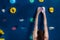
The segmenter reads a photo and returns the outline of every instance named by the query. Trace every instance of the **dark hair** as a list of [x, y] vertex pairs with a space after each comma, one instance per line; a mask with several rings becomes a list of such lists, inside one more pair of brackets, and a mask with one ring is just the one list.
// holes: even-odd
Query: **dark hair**
[[37, 34], [38, 34], [37, 40], [44, 40], [44, 31], [40, 30], [39, 30]]

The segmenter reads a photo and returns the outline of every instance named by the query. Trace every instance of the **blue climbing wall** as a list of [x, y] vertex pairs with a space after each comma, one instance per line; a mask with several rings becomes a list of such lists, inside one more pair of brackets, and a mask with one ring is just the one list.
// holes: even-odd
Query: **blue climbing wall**
[[[42, 3], [37, 0], [0, 0], [0, 30], [1, 28], [4, 32], [4, 35], [1, 35], [0, 38], [4, 38], [6, 40], [33, 40], [32, 37], [32, 32], [34, 27], [34, 23], [36, 14], [37, 8], [40, 7], [44, 6], [46, 9], [46, 13], [48, 25], [49, 31], [49, 40], [60, 40], [60, 30], [59, 32], [60, 28], [60, 0], [44, 0], [44, 2], [42, 2]], [[17, 13], [13, 14], [10, 12], [10, 8], [11, 8], [14, 7], [16, 8], [16, 12]], [[54, 13], [51, 13], [47, 10], [51, 7], [54, 7]], [[41, 20], [40, 18], [39, 20]], [[31, 1], [31, 2], [30, 3], [30, 1]], [[40, 21], [40, 23], [41, 23], [41, 22]], [[40, 26], [40, 25], [39, 24], [39, 26]]]

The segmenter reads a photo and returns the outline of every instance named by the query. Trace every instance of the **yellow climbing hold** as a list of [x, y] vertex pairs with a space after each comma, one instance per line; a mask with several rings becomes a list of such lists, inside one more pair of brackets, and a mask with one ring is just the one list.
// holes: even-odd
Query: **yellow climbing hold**
[[4, 35], [4, 33], [2, 29], [0, 29], [0, 34]]
[[50, 7], [49, 10], [50, 13], [53, 13], [54, 12], [54, 8], [52, 7]]
[[10, 9], [10, 13], [15, 14], [16, 13], [16, 9], [17, 8], [13, 7], [11, 8]]
[[39, 0], [39, 2], [44, 2], [44, 0]]
[[0, 38], [0, 40], [6, 40], [4, 38]]

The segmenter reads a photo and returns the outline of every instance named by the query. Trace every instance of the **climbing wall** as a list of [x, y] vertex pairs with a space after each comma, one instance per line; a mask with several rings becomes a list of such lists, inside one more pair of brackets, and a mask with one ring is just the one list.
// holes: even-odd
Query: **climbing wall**
[[[59, 32], [60, 28], [60, 0], [0, 0], [0, 40], [33, 40], [32, 35], [33, 32], [35, 19], [36, 13], [38, 7], [45, 7], [46, 11], [47, 22], [48, 24], [49, 36], [49, 40], [60, 40], [60, 30]], [[41, 20], [40, 18], [39, 20]], [[40, 23], [41, 23], [41, 22], [40, 21]], [[39, 24], [39, 26], [40, 26], [40, 25]]]

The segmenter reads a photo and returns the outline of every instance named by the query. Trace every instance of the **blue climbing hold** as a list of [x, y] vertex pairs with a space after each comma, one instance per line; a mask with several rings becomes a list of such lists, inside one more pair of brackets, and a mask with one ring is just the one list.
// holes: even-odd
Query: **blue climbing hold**
[[16, 2], [16, 0], [10, 0], [11, 5], [12, 4], [15, 4]]

